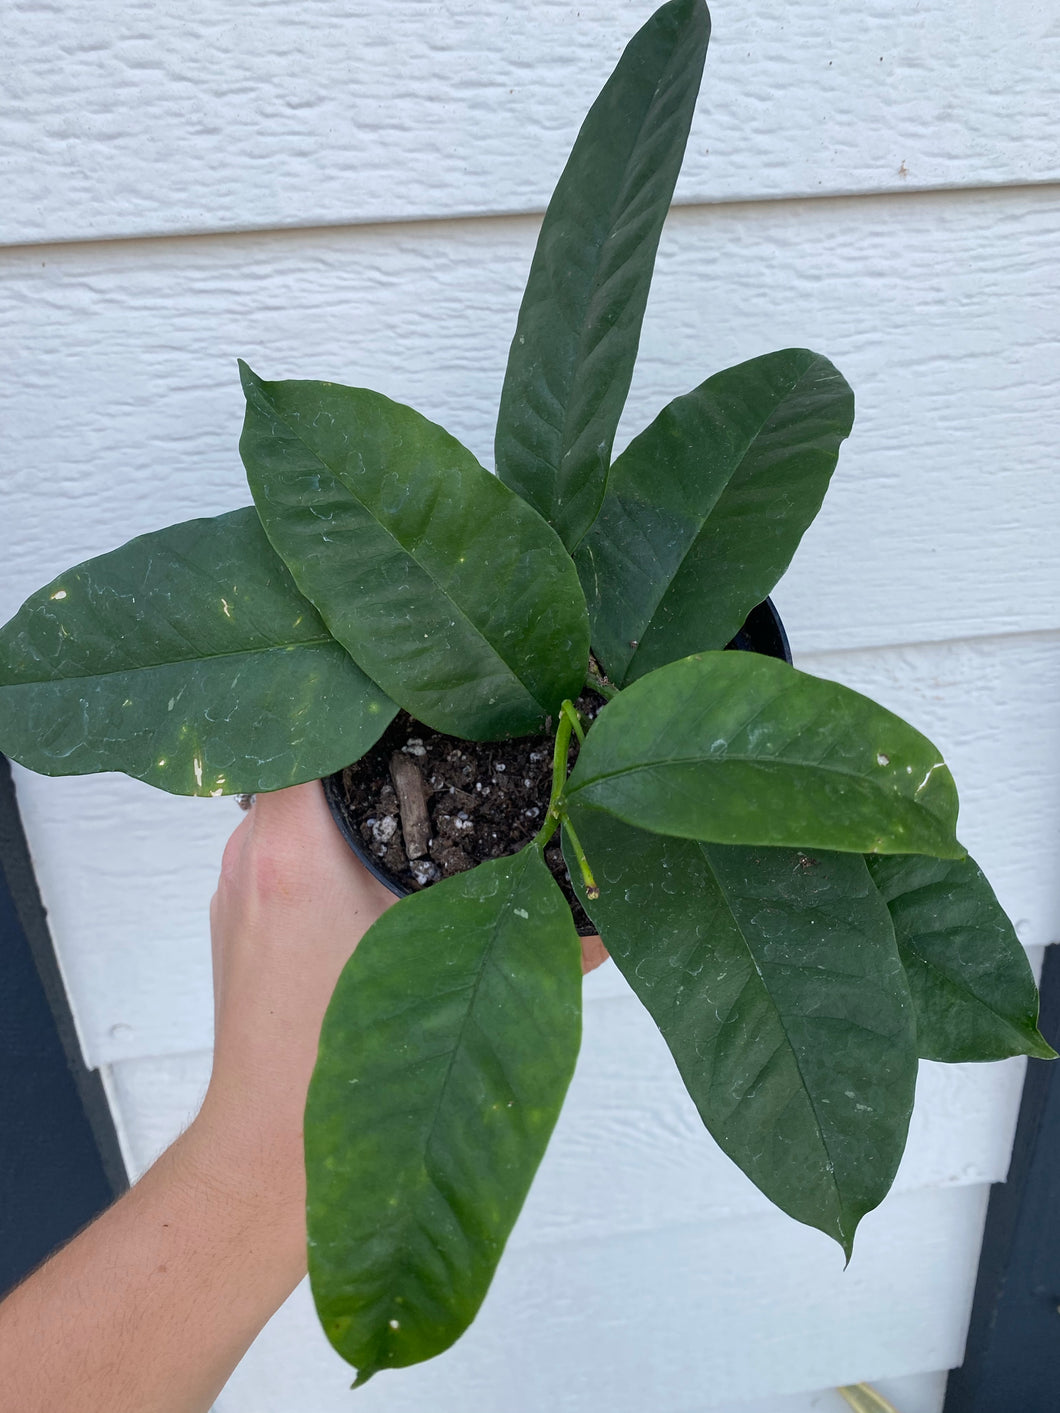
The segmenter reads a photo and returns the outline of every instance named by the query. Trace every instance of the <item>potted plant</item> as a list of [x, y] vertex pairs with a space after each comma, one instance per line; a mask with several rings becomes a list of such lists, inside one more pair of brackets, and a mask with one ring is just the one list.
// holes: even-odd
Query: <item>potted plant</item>
[[544, 220], [512, 346], [498, 418], [495, 477], [442, 428], [378, 393], [327, 382], [268, 382], [241, 364], [247, 414], [240, 444], [254, 506], [153, 532], [70, 570], [33, 595], [0, 634], [0, 748], [48, 775], [117, 769], [178, 794], [250, 793], [330, 775], [367, 756], [401, 709], [426, 732], [465, 744], [548, 742], [547, 788], [525, 840], [501, 840], [493, 857], [412, 892], [370, 929], [340, 979], [325, 1021], [305, 1119], [310, 1273], [324, 1331], [364, 1381], [378, 1370], [417, 1362], [448, 1348], [475, 1316], [549, 1138], [576, 1060], [580, 1028], [580, 946], [570, 906], [545, 855], [559, 837], [579, 903], [666, 1039], [693, 1100], [718, 1144], [781, 1209], [835, 1237], [849, 1257], [858, 1220], [886, 1194], [903, 1150], [919, 1056], [948, 1061], [1053, 1054], [1036, 1029], [1036, 991], [1023, 953], [987, 882], [956, 839], [957, 794], [937, 749], [909, 725], [859, 694], [762, 654], [724, 650], [779, 579], [819, 506], [854, 414], [851, 389], [824, 356], [789, 348], [720, 372], [675, 399], [613, 460], [612, 441], [630, 381], [655, 253], [683, 154], [710, 31], [703, 0], [669, 0], [636, 35], [587, 116]]

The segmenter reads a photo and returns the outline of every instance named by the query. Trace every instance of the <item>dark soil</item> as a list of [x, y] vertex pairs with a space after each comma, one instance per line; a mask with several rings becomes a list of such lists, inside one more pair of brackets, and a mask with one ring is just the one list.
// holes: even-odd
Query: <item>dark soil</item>
[[[516, 853], [542, 828], [551, 790], [553, 737], [527, 737], [508, 741], [468, 742], [436, 732], [401, 711], [381, 739], [364, 757], [341, 772], [341, 786], [349, 820], [375, 865], [406, 891], [417, 891], [447, 876], [468, 870], [484, 861]], [[557, 832], [545, 848], [545, 859], [569, 902], [577, 928], [584, 936], [596, 932], [572, 889]], [[584, 693], [576, 705], [591, 720], [604, 703], [593, 693]], [[577, 742], [572, 739], [568, 766], [576, 760]]]

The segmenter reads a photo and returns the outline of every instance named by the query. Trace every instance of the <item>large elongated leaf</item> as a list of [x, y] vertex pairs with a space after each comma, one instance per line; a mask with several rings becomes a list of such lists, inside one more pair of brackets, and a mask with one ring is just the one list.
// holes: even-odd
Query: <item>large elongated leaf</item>
[[577, 809], [573, 821], [601, 890], [599, 900], [585, 903], [614, 959], [665, 1037], [691, 1096], [715, 1140], [769, 1198], [792, 1216], [833, 1236], [849, 1255], [857, 1222], [887, 1193], [904, 1147], [917, 1069], [913, 1010], [890, 919], [861, 857], [849, 854], [724, 846], [647, 834], [596, 810]]
[[0, 748], [24, 765], [48, 775], [120, 770], [176, 794], [201, 795], [276, 789], [337, 770], [360, 757], [384, 731], [397, 709], [335, 641], [271, 547], [251, 506], [213, 519], [194, 520], [134, 539], [119, 549], [72, 568], [32, 596], [0, 633]]
[[970, 857], [957, 861], [913, 856], [867, 859], [870, 872], [890, 911], [917, 1013], [919, 1053], [923, 1058], [949, 1062], [995, 1060], [1023, 1054], [1052, 1059], [1056, 1055], [1037, 1030], [1038, 995], [1026, 954], [984, 875]]
[[502, 393], [496, 440], [497, 475], [539, 510], [573, 549], [595, 517], [603, 495], [614, 436], [631, 379], [658, 242], [682, 160], [709, 39], [710, 19], [702, 0], [670, 0], [635, 35], [586, 118], [545, 215], [519, 315]]
[[589, 605], [593, 648], [612, 680], [620, 685], [692, 652], [723, 648], [780, 578], [821, 503], [854, 414], [853, 393], [829, 360], [803, 349], [787, 349], [748, 361], [711, 377], [692, 392], [673, 401], [612, 465], [600, 513], [574, 555]]
[[446, 1349], [475, 1317], [546, 1145], [573, 1071], [580, 1038], [580, 945], [565, 901], [536, 848], [488, 863], [401, 901], [368, 931], [341, 977], [326, 1016], [306, 1113], [309, 1267], [318, 1312], [329, 1339], [365, 1380], [379, 1369], [417, 1363]]
[[952, 779], [936, 748], [905, 722], [851, 689], [798, 672], [784, 663], [752, 653], [720, 652], [695, 655], [655, 671], [626, 689], [599, 713], [567, 786], [570, 800], [603, 808], [627, 822], [652, 831], [722, 843], [788, 845], [870, 853], [927, 853], [944, 857], [965, 856], [954, 836], [958, 803]]
[[514, 493], [483, 469], [465, 447], [422, 415], [375, 392], [319, 382], [266, 383], [241, 364], [247, 407], [240, 449], [256, 504], [269, 538], [334, 635], [372, 679], [413, 716], [438, 730], [473, 740], [531, 733], [581, 688], [588, 656], [587, 612], [575, 569], [554, 531]]

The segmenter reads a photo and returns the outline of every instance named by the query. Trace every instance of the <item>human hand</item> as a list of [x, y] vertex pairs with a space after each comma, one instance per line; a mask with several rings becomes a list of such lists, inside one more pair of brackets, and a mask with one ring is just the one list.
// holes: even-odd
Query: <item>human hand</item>
[[[303, 1112], [325, 1010], [343, 967], [367, 929], [397, 899], [356, 860], [335, 827], [317, 782], [259, 795], [226, 845], [218, 888], [211, 904], [215, 1008], [215, 1053], [210, 1087], [191, 1136], [200, 1140], [196, 1146], [226, 1181], [270, 1191], [296, 1231], [294, 1246], [301, 1250], [304, 1183], [302, 1160]], [[598, 937], [582, 938], [583, 972], [592, 970], [608, 957]]]
[[397, 899], [355, 859], [336, 829], [318, 782], [258, 795], [224, 850], [220, 880], [210, 908], [214, 974], [215, 1042], [213, 1073], [199, 1122], [208, 1124], [226, 1148], [268, 1161], [273, 1182], [282, 1174], [283, 1186], [300, 1204], [302, 1193], [302, 1117], [325, 1010], [342, 969], [366, 930]]

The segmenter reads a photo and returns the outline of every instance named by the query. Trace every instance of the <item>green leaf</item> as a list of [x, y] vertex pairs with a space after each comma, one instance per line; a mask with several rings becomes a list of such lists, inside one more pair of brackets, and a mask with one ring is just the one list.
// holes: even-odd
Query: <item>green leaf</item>
[[373, 680], [414, 717], [442, 732], [477, 740], [533, 733], [582, 685], [588, 657], [587, 612], [575, 569], [554, 532], [522, 500], [481, 467], [465, 447], [422, 415], [375, 392], [319, 382], [264, 382], [240, 364], [247, 406], [240, 448], [259, 514], [271, 541], [336, 638]]
[[849, 1256], [857, 1223], [888, 1191], [904, 1147], [917, 1070], [914, 1013], [888, 914], [860, 856], [849, 854], [724, 846], [647, 834], [597, 810], [575, 809], [572, 820], [601, 890], [599, 900], [585, 903], [617, 965], [659, 1026], [705, 1124], [717, 1142], [767, 1197], [792, 1216], [835, 1237]]
[[519, 315], [502, 393], [496, 440], [497, 475], [540, 511], [572, 549], [593, 521], [603, 496], [613, 440], [631, 379], [659, 237], [679, 171], [700, 82], [710, 30], [709, 14], [702, 0], [670, 0], [635, 35], [586, 118], [545, 215]]
[[693, 656], [655, 671], [623, 691], [601, 711], [587, 737], [569, 781], [568, 799], [604, 809], [630, 823], [656, 832], [723, 843], [782, 845], [871, 853], [921, 852], [946, 857], [965, 856], [954, 836], [958, 803], [952, 779], [936, 748], [900, 718], [848, 688], [801, 673], [781, 661], [745, 652], [718, 652]]
[[342, 975], [326, 1015], [306, 1114], [309, 1268], [317, 1308], [326, 1334], [340, 1354], [359, 1369], [359, 1384], [380, 1369], [409, 1365], [439, 1354], [457, 1339], [477, 1313], [558, 1115], [575, 1063], [580, 1037], [581, 951], [568, 906], [535, 847], [491, 862], [403, 899], [369, 930]]
[[33, 595], [0, 633], [0, 748], [29, 768], [50, 775], [121, 771], [176, 794], [211, 795], [276, 789], [319, 777], [355, 761], [379, 738], [397, 709], [332, 638], [267, 541], [252, 506], [212, 519], [193, 520], [136, 538], [119, 549], [75, 566]]
[[852, 429], [854, 402], [849, 386], [828, 360], [805, 349], [787, 349], [748, 361], [711, 377], [692, 392], [673, 401], [612, 465], [601, 512], [574, 555], [589, 605], [593, 649], [613, 681], [620, 685], [692, 652], [725, 648], [755, 605], [765, 599], [787, 567], [802, 536], [819, 509], [843, 441]]
[[919, 1052], [922, 1058], [947, 1062], [996, 1060], [1022, 1054], [1055, 1059], [1056, 1055], [1037, 1030], [1038, 995], [1030, 965], [1012, 926], [982, 872], [970, 857], [955, 861], [915, 856], [868, 859], [869, 870], [889, 909], [917, 1011]]

